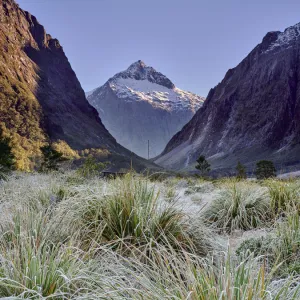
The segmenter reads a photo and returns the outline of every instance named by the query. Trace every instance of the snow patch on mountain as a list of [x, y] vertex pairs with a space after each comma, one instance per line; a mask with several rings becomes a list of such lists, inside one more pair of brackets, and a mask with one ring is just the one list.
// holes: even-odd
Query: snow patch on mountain
[[116, 78], [110, 81], [109, 84], [111, 88], [116, 94], [120, 98], [124, 98], [125, 101], [145, 101], [149, 103], [154, 107], [159, 108], [170, 111], [186, 109], [190, 109], [194, 112], [199, 109], [204, 102], [205, 98], [199, 96], [189, 92], [187, 92], [175, 87], [172, 90], [166, 87], [150, 81], [146, 79], [138, 80], [131, 78], [124, 78]]
[[299, 23], [295, 25], [287, 28], [284, 32], [278, 32], [278, 34], [277, 38], [270, 46], [267, 50], [266, 52], [268, 52], [273, 50], [276, 48], [288, 45], [290, 43], [299, 39], [300, 35], [300, 23]]

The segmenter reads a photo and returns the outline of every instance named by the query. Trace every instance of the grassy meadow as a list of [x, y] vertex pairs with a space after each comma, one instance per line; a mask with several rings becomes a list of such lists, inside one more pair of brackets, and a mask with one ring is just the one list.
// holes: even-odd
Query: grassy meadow
[[251, 180], [223, 179], [212, 181], [192, 177], [186, 178], [147, 176], [131, 173], [121, 178], [105, 179], [94, 176], [85, 177], [76, 172], [71, 171], [62, 173], [35, 174], [13, 173], [0, 183], [0, 232], [0, 297], [10, 299], [157, 299], [225, 300], [284, 299], [300, 299], [300, 218], [300, 180], [280, 180], [272, 179], [260, 181]]

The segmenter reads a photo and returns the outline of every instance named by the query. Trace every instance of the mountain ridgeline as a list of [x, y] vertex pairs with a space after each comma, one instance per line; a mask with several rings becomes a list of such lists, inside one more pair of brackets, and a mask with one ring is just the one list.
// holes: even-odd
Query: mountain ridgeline
[[1, 136], [10, 138], [16, 160], [17, 169], [26, 170], [31, 170], [40, 154], [40, 148], [47, 141], [60, 141], [75, 150], [81, 150], [94, 148], [108, 150], [112, 154], [120, 156], [121, 161], [129, 165], [131, 159], [142, 164], [148, 164], [118, 144], [102, 123], [97, 112], [87, 101], [83, 90], [58, 40], [52, 38], [38, 22], [36, 18], [29, 13], [20, 9], [14, 0], [0, 0], [0, 45], [1, 49], [0, 58], [0, 132]]
[[151, 158], [160, 154], [163, 150], [173, 135], [180, 130], [192, 118], [195, 113], [203, 104], [204, 98], [189, 92], [184, 91], [176, 87], [171, 80], [153, 68], [145, 65], [143, 61], [137, 61], [126, 70], [117, 74], [106, 82], [104, 85], [87, 94], [88, 101], [97, 109], [102, 120], [105, 126], [120, 144], [137, 154], [146, 158], [148, 157], [148, 140], [149, 142], [149, 154]]
[[150, 143], [150, 157], [154, 157], [157, 164], [169, 169], [195, 170], [195, 162], [200, 155], [205, 155], [211, 164], [213, 170], [228, 171], [232, 170], [240, 160], [251, 171], [257, 160], [265, 159], [274, 161], [277, 167], [282, 169], [300, 166], [300, 23], [288, 28], [283, 32], [269, 32], [263, 39], [238, 66], [228, 71], [221, 83], [210, 91], [207, 99], [179, 89], [164, 75], [140, 61], [135, 62], [126, 70], [115, 75], [102, 86], [87, 94], [88, 100], [58, 40], [51, 37], [33, 15], [20, 8], [14, 0], [0, 0], [0, 137], [9, 138], [17, 169], [31, 171], [39, 161], [41, 154], [40, 148], [49, 142], [54, 142], [65, 150], [76, 154], [101, 153], [118, 168], [127, 168], [131, 166], [138, 170], [149, 168], [157, 169], [156, 165], [136, 155], [148, 158], [148, 139]]
[[300, 24], [288, 28], [283, 32], [269, 32], [258, 46], [235, 68], [228, 71], [223, 81], [210, 91], [206, 101], [187, 125], [171, 139], [160, 157], [156, 159], [157, 163], [169, 168], [193, 170], [196, 159], [202, 154], [208, 157], [214, 169], [233, 169], [239, 160], [251, 170], [255, 162], [260, 159], [267, 159], [274, 160], [278, 168], [284, 168], [299, 165], [300, 161], [300, 30]]

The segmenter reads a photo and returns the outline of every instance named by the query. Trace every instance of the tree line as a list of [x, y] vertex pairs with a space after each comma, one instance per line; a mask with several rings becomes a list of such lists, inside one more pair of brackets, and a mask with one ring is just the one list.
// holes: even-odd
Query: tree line
[[[44, 146], [40, 148], [42, 155], [42, 160], [39, 169], [39, 171], [45, 172], [49, 171], [58, 170], [60, 163], [66, 159], [63, 154], [56, 150], [50, 144]], [[15, 167], [15, 159], [10, 144], [10, 140], [7, 138], [2, 138], [0, 141], [0, 176], [14, 169]], [[264, 179], [272, 177], [276, 177], [276, 169], [272, 161], [265, 160], [261, 160], [256, 163], [256, 167], [254, 173], [258, 179]], [[207, 160], [204, 155], [200, 155], [196, 162], [197, 162], [195, 167], [199, 172], [201, 176], [205, 176], [209, 173], [211, 169], [211, 165]], [[89, 173], [99, 169], [102, 169], [106, 166], [98, 165], [90, 156], [84, 164], [84, 173]], [[236, 177], [239, 179], [246, 179], [247, 177], [246, 167], [240, 162], [238, 162], [236, 168]]]
[[[265, 179], [273, 177], [276, 177], [276, 169], [274, 163], [271, 161], [265, 160], [261, 160], [256, 163], [256, 165], [254, 173], [257, 179], [262, 180], [260, 179]], [[199, 172], [201, 176], [205, 176], [210, 172], [211, 168], [211, 166], [207, 160], [204, 155], [200, 155], [196, 162], [197, 162], [196, 166], [195, 167]], [[246, 179], [247, 177], [246, 167], [240, 162], [238, 162], [236, 168], [236, 175], [237, 179]]]
[[[58, 171], [61, 163], [65, 161], [70, 160], [70, 158], [59, 151], [57, 151], [50, 141], [48, 144], [40, 148], [41, 156], [41, 160], [37, 169], [37, 171], [46, 173], [53, 171]], [[0, 138], [0, 179], [5, 179], [10, 172], [17, 169], [16, 164], [16, 159], [13, 153], [13, 148], [12, 148], [10, 139], [6, 138]], [[96, 174], [100, 173], [101, 171], [107, 167], [108, 163], [106, 162], [99, 162], [96, 158], [89, 154], [85, 158], [82, 164], [77, 171], [81, 176], [86, 177], [91, 177]]]

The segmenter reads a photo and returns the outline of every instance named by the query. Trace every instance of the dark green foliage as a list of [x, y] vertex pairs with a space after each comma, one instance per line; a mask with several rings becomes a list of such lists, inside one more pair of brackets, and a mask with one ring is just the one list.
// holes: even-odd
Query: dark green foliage
[[276, 170], [273, 162], [272, 161], [262, 160], [258, 162], [257, 161], [255, 173], [257, 179], [264, 179], [274, 177], [276, 177]]
[[236, 175], [237, 179], [246, 179], [247, 177], [246, 173], [246, 169], [244, 165], [242, 165], [239, 161], [236, 167]]
[[0, 166], [1, 166], [6, 169], [12, 169], [14, 166], [14, 157], [12, 153], [12, 149], [9, 143], [9, 139], [5, 138], [6, 139], [0, 139]]
[[199, 170], [202, 176], [206, 174], [210, 171], [210, 165], [206, 159], [205, 156], [201, 155], [197, 160], [197, 164], [198, 163], [195, 167], [198, 171]]
[[58, 170], [59, 164], [61, 162], [64, 160], [62, 156], [63, 156], [63, 154], [53, 149], [51, 145], [49, 145], [47, 146], [41, 147], [41, 151], [43, 155], [43, 161], [41, 165], [41, 171], [47, 172], [48, 171], [53, 171]]
[[14, 156], [12, 152], [12, 149], [9, 143], [9, 140], [5, 138], [6, 139], [0, 139], [0, 179], [5, 179], [8, 172], [14, 168], [15, 164]]
[[101, 171], [105, 169], [108, 163], [106, 162], [97, 162], [97, 161], [94, 157], [90, 156], [88, 156], [85, 160], [83, 164], [77, 171], [80, 176], [82, 176], [86, 178], [93, 177], [99, 175]]

